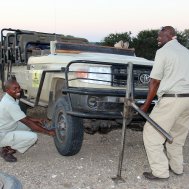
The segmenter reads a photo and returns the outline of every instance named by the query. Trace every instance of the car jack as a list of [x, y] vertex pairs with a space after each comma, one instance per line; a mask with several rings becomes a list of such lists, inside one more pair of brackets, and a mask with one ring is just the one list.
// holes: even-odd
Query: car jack
[[121, 175], [122, 171], [122, 166], [124, 154], [125, 145], [126, 137], [126, 131], [127, 127], [130, 123], [132, 120], [133, 114], [133, 110], [134, 110], [140, 114], [142, 116], [159, 132], [171, 143], [173, 140], [172, 136], [171, 136], [162, 128], [145, 113], [135, 104], [134, 99], [133, 80], [133, 65], [132, 63], [128, 63], [127, 72], [128, 75], [127, 80], [127, 88], [124, 100], [123, 117], [122, 135], [120, 151], [119, 156], [118, 169], [116, 177], [112, 178], [112, 179], [116, 184], [125, 182]]

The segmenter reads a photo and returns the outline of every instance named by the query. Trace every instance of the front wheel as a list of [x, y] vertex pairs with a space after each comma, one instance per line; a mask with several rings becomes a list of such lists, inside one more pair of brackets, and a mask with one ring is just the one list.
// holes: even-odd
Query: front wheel
[[84, 132], [82, 119], [66, 114], [68, 113], [66, 112], [71, 110], [70, 106], [68, 102], [68, 98], [66, 96], [62, 97], [61, 97], [57, 100], [53, 114], [53, 126], [55, 127], [56, 135], [54, 138], [55, 145], [59, 153], [64, 156], [71, 156], [77, 154], [80, 150], [82, 145]]

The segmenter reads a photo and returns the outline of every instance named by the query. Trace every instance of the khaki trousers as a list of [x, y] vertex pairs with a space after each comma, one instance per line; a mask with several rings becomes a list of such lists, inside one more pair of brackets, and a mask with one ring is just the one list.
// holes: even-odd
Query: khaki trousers
[[163, 135], [159, 133], [156, 129], [147, 122], [144, 126], [143, 137], [145, 147], [147, 155], [152, 172], [153, 175], [162, 178], [169, 178], [169, 166], [175, 173], [179, 174], [183, 173], [183, 147], [188, 133], [189, 127], [189, 97], [165, 97], [160, 99], [152, 111], [150, 115], [151, 118], [173, 137], [173, 143], [168, 143]]
[[17, 126], [16, 130], [8, 132], [1, 137], [2, 139], [0, 141], [0, 147], [10, 146], [13, 149], [17, 150], [21, 153], [23, 153], [37, 141], [37, 134], [31, 131], [29, 127], [20, 122], [16, 122]]

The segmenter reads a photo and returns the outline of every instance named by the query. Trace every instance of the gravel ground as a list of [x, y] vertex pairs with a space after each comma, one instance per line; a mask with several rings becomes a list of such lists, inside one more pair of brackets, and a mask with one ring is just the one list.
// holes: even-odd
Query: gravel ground
[[182, 176], [177, 176], [170, 172], [170, 178], [166, 181], [148, 181], [141, 175], [145, 171], [150, 171], [143, 143], [142, 136], [142, 132], [133, 131], [128, 128], [126, 136], [127, 141], [126, 142], [125, 153], [123, 165], [122, 176], [125, 181], [124, 183], [115, 184], [111, 178], [116, 176], [117, 172], [118, 161], [120, 145], [121, 130], [113, 131], [105, 135], [96, 134], [92, 135], [85, 134], [82, 149], [77, 155], [69, 157], [61, 156], [57, 151], [54, 145], [53, 138], [49, 136], [38, 134], [39, 138], [37, 143], [24, 154], [16, 153], [16, 157], [18, 158], [18, 162], [14, 163], [10, 163], [6, 162], [2, 159], [0, 159], [0, 163], [1, 171], [16, 176], [21, 182], [24, 189], [104, 189], [189, 189], [188, 179], [189, 181], [189, 136], [187, 139], [184, 149], [184, 162], [185, 174]]

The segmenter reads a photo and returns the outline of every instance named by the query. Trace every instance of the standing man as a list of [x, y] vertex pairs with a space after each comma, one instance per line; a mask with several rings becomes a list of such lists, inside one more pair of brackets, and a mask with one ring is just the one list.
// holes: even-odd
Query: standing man
[[[148, 108], [157, 93], [159, 100], [149, 116], [173, 137], [173, 143], [168, 143], [165, 138], [154, 128], [147, 122], [144, 126], [143, 137], [145, 147], [147, 155], [152, 172], [144, 172], [143, 175], [148, 179], [161, 179], [169, 177], [169, 169], [176, 174], [179, 175], [183, 174], [183, 148], [189, 129], [189, 50], [183, 46], [177, 41], [175, 29], [170, 26], [164, 26], [159, 32], [157, 40], [158, 40], [158, 44], [161, 48], [156, 52], [155, 61], [150, 77], [151, 79], [149, 86], [149, 90], [146, 101], [141, 107], [141, 111], [147, 112]], [[166, 150], [163, 148], [165, 143]]]
[[43, 121], [39, 119], [35, 119], [27, 117], [24, 112], [22, 112], [16, 100], [19, 99], [21, 90], [19, 84], [14, 80], [9, 80], [5, 82], [5, 94], [0, 102], [0, 147], [2, 147], [1, 152], [0, 150], [0, 155], [5, 161], [10, 162], [16, 162], [17, 158], [12, 155], [17, 151], [21, 153], [23, 153], [36, 142], [37, 138], [37, 137], [36, 133], [32, 132], [33, 131], [39, 132], [53, 136], [55, 135], [55, 131], [50, 131], [42, 127], [41, 128], [42, 122]]

